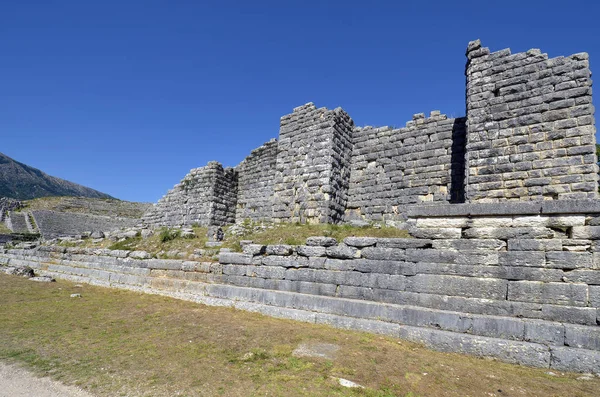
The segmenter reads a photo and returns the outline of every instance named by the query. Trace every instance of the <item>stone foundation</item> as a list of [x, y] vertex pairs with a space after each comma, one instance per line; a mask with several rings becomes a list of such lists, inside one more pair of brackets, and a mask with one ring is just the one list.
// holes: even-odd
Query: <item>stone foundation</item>
[[421, 342], [435, 349], [495, 357], [508, 362], [562, 370], [598, 372], [600, 368], [600, 201], [549, 201], [520, 203], [420, 206], [407, 209], [412, 239], [350, 237], [341, 242], [325, 237], [313, 237], [301, 246], [247, 244], [242, 253], [222, 252], [217, 263], [174, 260], [138, 259], [145, 256], [134, 252], [48, 247], [25, 250], [12, 249], [0, 251], [0, 263], [12, 266], [29, 265], [41, 273], [75, 281], [161, 294], [213, 305], [225, 305], [275, 316], [385, 334]]

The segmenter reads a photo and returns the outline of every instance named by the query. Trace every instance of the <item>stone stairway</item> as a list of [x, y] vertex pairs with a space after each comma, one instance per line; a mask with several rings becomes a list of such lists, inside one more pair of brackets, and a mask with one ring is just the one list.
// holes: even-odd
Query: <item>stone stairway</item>
[[6, 223], [7, 227], [14, 233], [37, 233], [37, 229], [31, 219], [32, 219], [30, 212], [21, 212], [9, 211], [7, 216]]

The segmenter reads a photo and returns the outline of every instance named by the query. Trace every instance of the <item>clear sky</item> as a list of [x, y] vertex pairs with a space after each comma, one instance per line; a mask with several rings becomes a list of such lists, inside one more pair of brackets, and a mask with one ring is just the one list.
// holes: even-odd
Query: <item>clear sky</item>
[[0, 0], [0, 152], [55, 176], [83, 184], [125, 200], [155, 202], [190, 170], [215, 160], [234, 167], [255, 148], [278, 135], [279, 118], [303, 103], [313, 102], [319, 107], [343, 107], [358, 125], [403, 125], [416, 113], [440, 110], [449, 116], [464, 116], [464, 54], [468, 41], [478, 38], [493, 51], [510, 47], [515, 53], [538, 47], [552, 57], [585, 51], [590, 54], [592, 72], [600, 69], [600, 0], [494, 1], [352, 1], [299, 1], [101, 0]]

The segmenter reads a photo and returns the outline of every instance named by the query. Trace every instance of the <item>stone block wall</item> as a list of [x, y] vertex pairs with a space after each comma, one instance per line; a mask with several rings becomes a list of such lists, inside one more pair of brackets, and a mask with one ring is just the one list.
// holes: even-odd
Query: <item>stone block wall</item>
[[275, 175], [275, 171], [278, 149], [278, 144], [276, 140], [273, 140], [252, 151], [250, 155], [236, 167], [238, 174], [238, 190], [237, 205], [235, 217], [238, 220], [242, 220], [249, 219], [253, 221], [271, 221], [273, 216], [273, 192]]
[[293, 113], [281, 118], [281, 125], [279, 138], [273, 201], [273, 220], [277, 222], [335, 223], [342, 218], [346, 202], [349, 177], [349, 166], [351, 153], [353, 120], [340, 108], [331, 111], [324, 108], [316, 108], [314, 104], [310, 103], [294, 109]]
[[420, 203], [425, 204], [455, 202], [462, 202], [464, 198], [464, 162], [465, 118], [449, 119], [435, 110], [428, 119], [422, 114], [418, 114], [403, 128], [382, 127], [378, 128], [369, 127], [355, 128], [353, 135], [353, 144], [351, 173], [345, 219], [394, 220], [401, 219], [407, 205]]
[[40, 273], [76, 281], [161, 294], [213, 305], [224, 305], [271, 315], [389, 335], [423, 343], [435, 349], [495, 357], [504, 361], [554, 369], [596, 373], [600, 363], [600, 201], [559, 200], [555, 201], [510, 203], [483, 203], [409, 207], [407, 212], [413, 238], [404, 239], [348, 237], [342, 243], [328, 237], [311, 237], [302, 246], [245, 244], [241, 253], [221, 252], [218, 263], [151, 259], [147, 253], [47, 246], [30, 249], [0, 249], [0, 265], [33, 267]]
[[[153, 225], [222, 224], [247, 219], [278, 222], [327, 223], [359, 221], [380, 221], [393, 223], [404, 220], [406, 206], [414, 204], [441, 204], [446, 203], [598, 199], [598, 168], [596, 164], [594, 112], [588, 55], [584, 53], [550, 59], [538, 50], [515, 54], [505, 50], [492, 53], [477, 40], [468, 44], [466, 75], [466, 117], [450, 119], [435, 110], [428, 119], [420, 113], [403, 128], [381, 127], [354, 127], [354, 121], [341, 109], [318, 108], [311, 103], [295, 108], [292, 113], [281, 118], [279, 141], [260, 147], [236, 168], [238, 183], [233, 174], [216, 194], [206, 194], [216, 174], [200, 181], [198, 188], [184, 190], [178, 184], [144, 219]], [[221, 212], [212, 220], [209, 200], [214, 201]], [[215, 170], [209, 167], [196, 174], [209, 175]], [[234, 200], [238, 206], [233, 215], [228, 208]]]
[[470, 202], [495, 202], [513, 200], [533, 200], [598, 198], [598, 168], [596, 164], [595, 145], [594, 108], [592, 104], [592, 84], [588, 55], [584, 53], [550, 59], [538, 50], [530, 50], [524, 53], [511, 54], [509, 49], [492, 53], [478, 41], [469, 43], [467, 54], [467, 108], [468, 128], [467, 151], [467, 197]]
[[143, 217], [143, 223], [158, 226], [189, 226], [196, 224], [203, 226], [218, 225], [235, 222], [235, 204], [237, 197], [237, 175], [235, 171], [229, 168], [225, 169], [219, 162], [209, 162], [207, 166], [194, 169], [150, 209]]

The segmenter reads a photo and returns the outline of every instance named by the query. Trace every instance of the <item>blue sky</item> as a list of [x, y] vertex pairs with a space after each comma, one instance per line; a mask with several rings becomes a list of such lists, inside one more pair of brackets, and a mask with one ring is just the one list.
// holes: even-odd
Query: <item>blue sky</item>
[[600, 62], [600, 1], [575, 1], [356, 1], [202, 1], [156, 0], [134, 1], [0, 0], [0, 152], [55, 176], [81, 183], [125, 200], [155, 202], [190, 170], [215, 160], [234, 167], [254, 148], [278, 135], [279, 118], [307, 101], [330, 108], [343, 107], [359, 125], [403, 125], [415, 113], [440, 110], [449, 116], [464, 116], [464, 54], [468, 41], [478, 38], [493, 51], [510, 47], [515, 53], [538, 47], [552, 57], [585, 51], [590, 54], [592, 72]]

